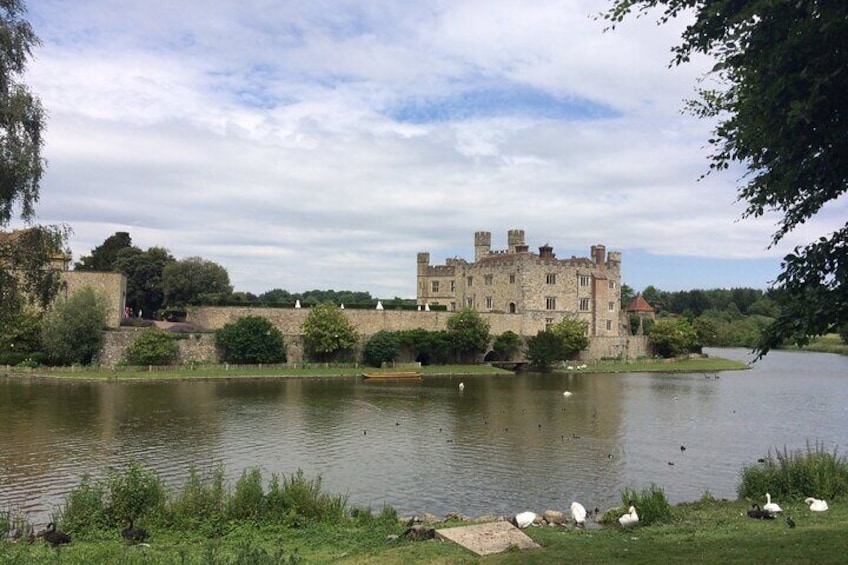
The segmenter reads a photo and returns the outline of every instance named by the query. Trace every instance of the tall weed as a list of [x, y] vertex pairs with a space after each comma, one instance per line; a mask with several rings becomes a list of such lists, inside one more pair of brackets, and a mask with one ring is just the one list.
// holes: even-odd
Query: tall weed
[[783, 450], [771, 451], [756, 464], [743, 466], [741, 480], [737, 490], [739, 498], [754, 500], [762, 499], [766, 492], [770, 493], [774, 498], [799, 500], [811, 496], [832, 500], [844, 499], [848, 493], [848, 460], [843, 456], [839, 456], [836, 449], [832, 452], [826, 451], [823, 445], [816, 443], [815, 447], [807, 445], [806, 450], [799, 450], [791, 452], [784, 446]]
[[672, 508], [668, 501], [663, 489], [657, 485], [652, 483], [649, 487], [644, 489], [640, 492], [630, 488], [625, 488], [621, 493], [621, 500], [624, 510], [627, 510], [631, 505], [635, 507], [639, 518], [640, 525], [647, 525], [657, 523], [668, 523], [672, 521], [673, 517]]

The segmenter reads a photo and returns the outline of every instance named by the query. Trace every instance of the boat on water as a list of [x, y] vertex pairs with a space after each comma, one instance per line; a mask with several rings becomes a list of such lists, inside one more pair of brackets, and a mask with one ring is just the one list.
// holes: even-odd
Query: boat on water
[[390, 379], [414, 379], [421, 378], [421, 371], [381, 371], [377, 372], [367, 372], [362, 375], [367, 379], [371, 380]]

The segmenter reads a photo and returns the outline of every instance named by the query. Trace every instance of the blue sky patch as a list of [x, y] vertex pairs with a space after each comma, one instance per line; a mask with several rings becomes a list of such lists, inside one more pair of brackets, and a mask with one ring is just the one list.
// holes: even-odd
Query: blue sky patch
[[611, 107], [578, 97], [568, 97], [560, 98], [540, 90], [524, 86], [476, 89], [441, 98], [407, 100], [388, 111], [388, 115], [397, 121], [419, 124], [449, 121], [459, 121], [478, 118], [507, 117], [517, 117], [559, 120], [590, 120], [614, 118], [619, 114]]

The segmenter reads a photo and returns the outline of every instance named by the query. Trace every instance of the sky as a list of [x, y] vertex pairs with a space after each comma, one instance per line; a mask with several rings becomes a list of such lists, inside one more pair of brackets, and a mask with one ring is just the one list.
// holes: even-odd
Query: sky
[[45, 152], [48, 165], [37, 210], [38, 223], [65, 223], [73, 230], [68, 244], [76, 261], [117, 231], [128, 231], [138, 248], [165, 247], [178, 259], [198, 256], [226, 267], [236, 290], [258, 294], [278, 287], [293, 292], [320, 289], [368, 291], [376, 297], [416, 297], [416, 253], [429, 251], [433, 265], [455, 256], [472, 261], [474, 231], [491, 231], [494, 249], [505, 249], [509, 229], [524, 229], [530, 250], [549, 243], [558, 257], [586, 256], [594, 243], [622, 253], [623, 282], [638, 291], [649, 285], [665, 290], [742, 287], [767, 288], [779, 272], [781, 257], [843, 224], [845, 207], [828, 210], [769, 249], [778, 216], [743, 219], [744, 205], [736, 200], [742, 168], [699, 180], [709, 167], [711, 123], [684, 113], [684, 99], [694, 97], [697, 85], [710, 85], [713, 62], [703, 56], [680, 68], [668, 65], [685, 20], [658, 26], [655, 18], [630, 19], [608, 32], [596, 15], [610, 3], [599, 0], [435, 0], [397, 1], [145, 0], [41, 0], [28, 2], [28, 18], [41, 40], [25, 78], [48, 111]]

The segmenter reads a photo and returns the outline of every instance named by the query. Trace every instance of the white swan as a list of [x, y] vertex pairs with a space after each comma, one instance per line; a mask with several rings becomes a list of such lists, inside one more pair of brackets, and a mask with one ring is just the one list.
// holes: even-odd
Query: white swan
[[621, 516], [619, 519], [621, 526], [626, 528], [634, 525], [638, 523], [639, 519], [638, 515], [634, 506], [631, 505], [629, 508], [628, 513]]
[[566, 397], [570, 397], [574, 394], [573, 393], [569, 391], [565, 391], [564, 393], [563, 391], [563, 396]]
[[572, 517], [575, 521], [576, 525], [581, 527], [585, 526], [585, 521], [587, 512], [584, 506], [578, 502], [573, 501], [570, 508]]
[[460, 382], [458, 387], [460, 391], [463, 391], [465, 387], [465, 386], [463, 382]]
[[780, 513], [782, 510], [778, 504], [771, 502], [771, 497], [769, 493], [766, 493], [767, 502], [762, 508], [762, 510], [766, 511], [772, 514]]
[[820, 512], [828, 510], [828, 506], [826, 501], [821, 499], [817, 499], [812, 497], [805, 498], [805, 503], [809, 504], [809, 510], [814, 511]]
[[515, 515], [512, 521], [513, 525], [519, 528], [524, 529], [533, 524], [536, 518], [536, 514], [531, 511], [527, 511]]

